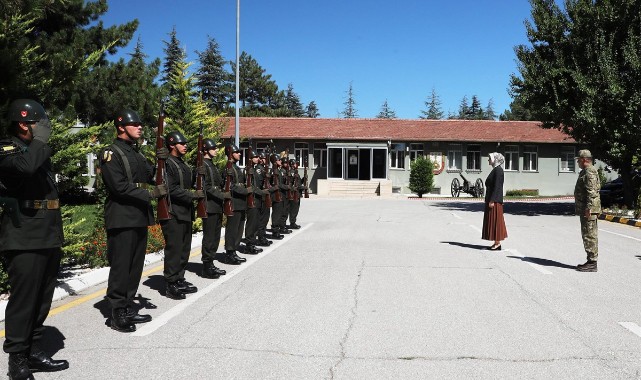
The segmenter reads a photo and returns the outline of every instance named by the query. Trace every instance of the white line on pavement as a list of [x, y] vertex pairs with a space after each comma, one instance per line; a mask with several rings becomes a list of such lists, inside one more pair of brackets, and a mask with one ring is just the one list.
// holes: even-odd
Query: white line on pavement
[[[199, 299], [240, 273], [271, 252], [291, 239], [284, 239], [274, 243], [270, 247], [266, 247], [265, 251], [260, 254], [248, 259], [246, 262], [236, 269], [214, 281], [210, 285], [194, 294], [154, 319], [130, 335], [134, 336], [147, 336], [166, 324], [172, 319], [181, 313]], [[309, 223], [297, 231], [302, 232], [314, 223]], [[296, 233], [288, 236], [294, 237], [299, 233]]]
[[641, 241], [641, 239], [636, 238], [626, 235], [614, 232], [599, 228], [599, 230], [604, 232], [619, 236], [634, 240], [639, 241]]
[[482, 232], [481, 228], [478, 227], [474, 225], [469, 225], [469, 227], [470, 227], [476, 231], [480, 233], [482, 233]]
[[452, 211], [451, 215], [458, 219], [463, 219], [462, 217], [457, 214], [453, 212]]
[[515, 256], [519, 257], [529, 265], [531, 266], [538, 271], [544, 274], [548, 275], [552, 275], [553, 273], [545, 269], [534, 263], [528, 261], [526, 257], [524, 255], [520, 254], [518, 250], [514, 249], [508, 249], [505, 251], [512, 252], [513, 252]]
[[619, 324], [633, 333], [638, 336], [641, 337], [641, 327], [639, 327], [636, 323], [632, 322], [619, 322]]

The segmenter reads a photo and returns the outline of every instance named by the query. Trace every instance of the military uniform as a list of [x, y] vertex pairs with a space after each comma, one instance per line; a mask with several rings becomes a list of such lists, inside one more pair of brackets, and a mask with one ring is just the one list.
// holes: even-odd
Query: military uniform
[[279, 169], [279, 187], [283, 201], [282, 209], [279, 216], [277, 225], [280, 233], [291, 233], [291, 230], [286, 229], [286, 224], [289, 214], [289, 210], [292, 200], [288, 199], [288, 195], [291, 189], [291, 179], [289, 171], [289, 168], [281, 167]]
[[113, 310], [126, 309], [131, 314], [134, 299], [141, 279], [148, 238], [148, 226], [155, 225], [153, 210], [151, 203], [152, 198], [146, 185], [153, 183], [153, 167], [138, 150], [135, 142], [117, 138], [112, 145], [106, 147], [100, 155], [102, 179], [107, 191], [105, 206], [105, 222], [107, 233], [107, 256], [110, 266], [106, 297]]
[[[225, 238], [226, 262], [232, 264], [238, 264], [247, 260], [237, 256], [236, 252], [240, 244], [246, 219], [247, 199], [248, 191], [245, 184], [245, 176], [243, 172], [238, 166], [235, 161], [226, 176], [226, 179], [230, 179], [230, 189], [233, 205], [233, 215], [227, 217], [227, 221], [225, 233]], [[233, 152], [240, 152], [236, 146], [231, 148]]]
[[[62, 253], [63, 237], [62, 219], [58, 197], [58, 190], [51, 169], [52, 148], [47, 144], [48, 132], [46, 138], [38, 139], [31, 124], [42, 119], [48, 124], [45, 112], [41, 105], [31, 100], [17, 100], [10, 105], [10, 114], [18, 111], [18, 116], [9, 118], [14, 122], [28, 123], [33, 140], [26, 141], [15, 136], [0, 141], [0, 181], [4, 187], [1, 195], [14, 201], [14, 207], [10, 208], [5, 204], [0, 220], [0, 251], [8, 277], [11, 291], [5, 314], [5, 332], [4, 351], [9, 353], [9, 376], [16, 378], [29, 378], [31, 371], [55, 371], [68, 368], [67, 361], [54, 361], [45, 354], [39, 344], [42, 338], [45, 320], [50, 310]], [[39, 125], [35, 128], [45, 128]]]
[[[597, 216], [601, 211], [600, 194], [599, 196], [600, 184], [600, 180], [597, 169], [589, 162], [585, 168], [580, 171], [575, 187], [575, 213], [580, 216], [581, 227], [581, 231], [584, 248], [587, 254], [588, 264], [593, 262], [596, 270], [596, 262], [598, 258], [598, 235]], [[592, 158], [590, 152], [582, 149], [579, 153], [579, 157], [587, 157]], [[586, 216], [586, 210], [589, 210], [589, 217]], [[577, 267], [581, 271], [581, 266]]]
[[[244, 253], [251, 254], [256, 254], [262, 252], [262, 249], [256, 247], [258, 242], [257, 234], [260, 216], [260, 209], [263, 207], [262, 192], [259, 187], [262, 176], [257, 176], [256, 170], [253, 163], [250, 159], [249, 166], [247, 171], [249, 176], [253, 195], [253, 203], [254, 207], [250, 207], [249, 200], [247, 207], [247, 217], [245, 231], [245, 240], [246, 244]], [[257, 157], [251, 149], [249, 149], [248, 153], [251, 158]]]
[[269, 221], [270, 215], [271, 207], [267, 207], [267, 203], [264, 201], [264, 197], [270, 197], [270, 191], [264, 187], [265, 179], [268, 175], [267, 170], [262, 163], [259, 163], [254, 167], [255, 185], [260, 191], [261, 203], [261, 207], [258, 208], [258, 218], [256, 230], [256, 237], [259, 244], [265, 246], [272, 244], [266, 237], [266, 227]]
[[[183, 293], [192, 293], [198, 290], [185, 280], [185, 269], [189, 259], [192, 237], [192, 223], [195, 219], [194, 194], [191, 190], [194, 184], [195, 174], [187, 164], [181, 158], [171, 155], [166, 162], [167, 182], [171, 207], [171, 219], [160, 221], [165, 241], [164, 256], [164, 270], [163, 274], [168, 286], [173, 286], [173, 290], [179, 290]], [[175, 298], [184, 298], [184, 294], [183, 295]]]
[[297, 218], [300, 208], [301, 197], [304, 187], [296, 165], [290, 161], [290, 175], [292, 187], [294, 192], [296, 192], [294, 198], [290, 203], [289, 210], [289, 228], [294, 229], [299, 229], [300, 225], [296, 224]]
[[216, 270], [214, 263], [221, 236], [222, 221], [224, 194], [222, 191], [224, 184], [222, 177], [217, 167], [213, 163], [211, 159], [205, 158], [203, 161], [205, 169], [205, 186], [207, 197], [207, 218], [203, 218], [202, 260], [204, 268], [203, 274], [208, 273], [207, 277], [216, 278], [225, 273], [223, 270]]

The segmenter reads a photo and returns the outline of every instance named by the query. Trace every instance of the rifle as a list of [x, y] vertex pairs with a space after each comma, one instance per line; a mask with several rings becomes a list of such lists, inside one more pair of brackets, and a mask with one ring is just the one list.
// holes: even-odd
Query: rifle
[[[290, 187], [287, 191], [287, 199], [291, 201], [292, 200], [294, 200], [294, 195], [292, 190], [291, 189], [291, 179], [290, 177], [291, 169], [288, 164], [288, 169], [286, 173], [285, 182], [286, 186]], [[285, 153], [286, 159], [288, 163], [289, 158], [289, 152], [288, 148], [286, 148]]]
[[293, 180], [293, 185], [294, 189], [292, 190], [293, 194], [293, 200], [297, 203], [300, 199], [300, 194], [299, 189], [300, 185], [299, 181], [300, 177], [298, 173], [298, 165], [299, 157], [296, 157], [295, 162], [293, 168], [289, 168], [292, 174]]
[[[279, 173], [277, 166], [275, 162], [273, 162], [272, 165], [272, 180], [274, 185], [277, 189], [274, 193], [274, 201], [277, 202], [282, 202], [282, 196], [280, 192], [280, 188]], [[271, 148], [272, 154], [270, 154], [270, 162], [272, 157], [274, 157], [275, 153], [275, 147], [273, 144], [273, 140], [272, 143]]]
[[272, 202], [269, 190], [271, 186], [267, 172], [269, 168], [269, 159], [265, 168], [265, 174], [263, 177], [263, 190], [267, 190], [268, 191], [263, 197], [264, 204], [265, 208], [271, 208], [272, 206]]
[[[201, 121], [200, 126], [200, 130], [198, 138], [197, 148], [196, 169], [202, 168], [204, 164], [203, 160], [204, 158], [203, 149], [203, 125]], [[203, 218], [207, 218], [207, 206], [206, 192], [205, 194], [205, 198], [199, 199], [197, 202], [197, 217]], [[196, 190], [203, 191], [204, 183], [204, 175], [200, 174], [197, 174], [196, 179]]]
[[[226, 153], [228, 160], [226, 166], [226, 177], [224, 189], [225, 193], [230, 193], [231, 189], [231, 182], [233, 181], [233, 177], [231, 173], [234, 169], [233, 168], [233, 159], [232, 154], [233, 154], [231, 145], [226, 147]], [[231, 198], [227, 199], [224, 199], [224, 205], [223, 209], [225, 215], [229, 217], [234, 215], [233, 203]]]
[[307, 175], [308, 164], [308, 160], [309, 159], [305, 158], [304, 163], [304, 188], [305, 186], [304, 193], [304, 198], [309, 198], [308, 180]]
[[[252, 161], [251, 156], [253, 152], [251, 146], [245, 151], [247, 152], [246, 157], [245, 173], [246, 177], [246, 187], [248, 188], [252, 186], [253, 180], [253, 176], [254, 170], [250, 167], [253, 165]], [[250, 192], [247, 196], [247, 208], [255, 208], [255, 204], [254, 193]]]
[[[169, 196], [164, 196], [159, 198], [157, 204], [157, 221], [172, 219], [169, 212], [170, 208]], [[165, 113], [164, 112], [164, 104], [161, 102], [160, 112], [158, 120], [156, 135], [156, 150], [160, 149], [164, 147], [164, 137], [163, 137]], [[155, 185], [158, 186], [166, 183], [165, 159], [157, 159], [156, 170]]]

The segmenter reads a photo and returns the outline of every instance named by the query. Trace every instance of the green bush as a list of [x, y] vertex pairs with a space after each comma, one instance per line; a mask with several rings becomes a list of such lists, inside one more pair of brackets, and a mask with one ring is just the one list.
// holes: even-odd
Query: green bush
[[540, 195], [538, 189], [517, 189], [515, 190], [507, 190], [506, 192], [506, 196], [519, 197], [536, 196]]
[[421, 199], [423, 194], [431, 192], [434, 184], [433, 178], [434, 174], [433, 175], [434, 165], [427, 157], [418, 157], [410, 164], [410, 171], [409, 188], [412, 192], [417, 194]]

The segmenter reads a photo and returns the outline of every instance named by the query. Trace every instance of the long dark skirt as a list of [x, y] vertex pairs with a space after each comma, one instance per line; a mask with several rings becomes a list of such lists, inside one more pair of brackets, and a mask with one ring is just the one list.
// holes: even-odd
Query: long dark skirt
[[503, 213], [503, 204], [499, 203], [494, 203], [494, 207], [490, 208], [486, 203], [484, 213], [482, 233], [482, 239], [493, 241], [501, 241], [507, 238], [508, 236]]

